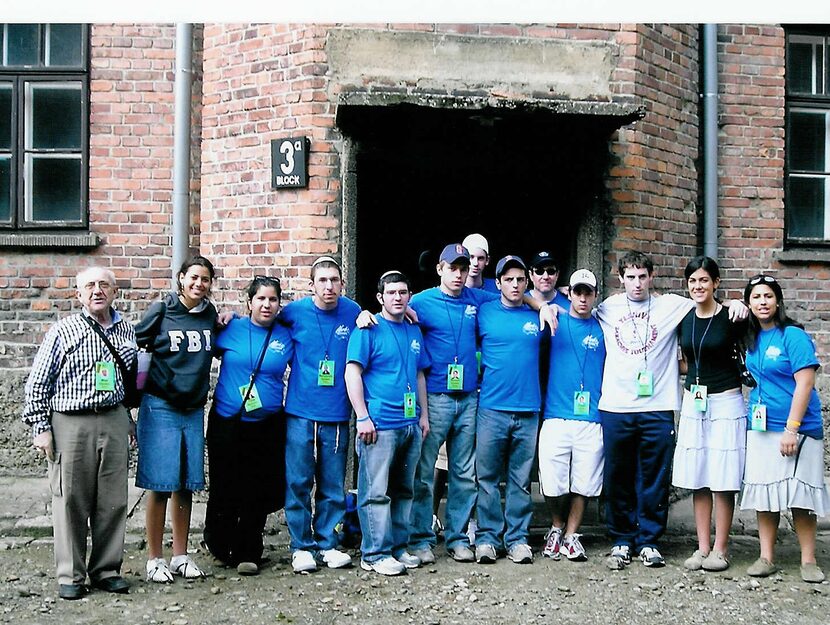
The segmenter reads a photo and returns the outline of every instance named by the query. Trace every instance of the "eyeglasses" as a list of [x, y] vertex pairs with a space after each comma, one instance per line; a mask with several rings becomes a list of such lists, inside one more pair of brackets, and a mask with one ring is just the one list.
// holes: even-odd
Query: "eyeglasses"
[[102, 291], [108, 291], [113, 289], [115, 286], [106, 281], [100, 281], [98, 282], [90, 282], [83, 285], [82, 288], [85, 292], [93, 292], [96, 288]]
[[756, 285], [762, 282], [769, 283], [776, 283], [776, 280], [772, 276], [764, 275], [758, 275], [750, 280], [749, 283], [752, 286]]
[[554, 267], [534, 267], [533, 271], [535, 275], [540, 276], [547, 274], [548, 276], [552, 276], [558, 273], [558, 269]]

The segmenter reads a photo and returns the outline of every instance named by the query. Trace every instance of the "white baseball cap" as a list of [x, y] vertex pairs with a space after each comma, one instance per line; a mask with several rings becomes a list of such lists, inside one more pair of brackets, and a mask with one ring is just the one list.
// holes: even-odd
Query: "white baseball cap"
[[475, 233], [467, 236], [462, 242], [463, 247], [467, 248], [467, 250], [480, 249], [489, 255], [489, 245], [487, 239], [480, 234]]
[[597, 280], [595, 275], [590, 271], [586, 269], [579, 269], [570, 276], [569, 284], [571, 289], [572, 289], [579, 285], [585, 285], [589, 286], [596, 291], [597, 285]]

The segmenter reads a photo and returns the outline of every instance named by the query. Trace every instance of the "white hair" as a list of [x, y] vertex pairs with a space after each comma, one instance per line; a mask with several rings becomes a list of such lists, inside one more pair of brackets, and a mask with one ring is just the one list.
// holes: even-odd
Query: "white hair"
[[109, 284], [116, 286], [116, 279], [114, 274], [110, 269], [97, 266], [93, 266], [85, 269], [78, 273], [76, 277], [76, 283], [78, 290], [81, 290], [87, 281], [89, 274], [96, 271], [103, 272]]

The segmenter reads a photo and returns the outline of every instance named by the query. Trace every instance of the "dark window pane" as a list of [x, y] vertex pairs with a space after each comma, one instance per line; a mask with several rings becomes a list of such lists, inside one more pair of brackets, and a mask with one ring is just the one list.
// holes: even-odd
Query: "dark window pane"
[[82, 145], [81, 134], [82, 127], [81, 112], [81, 84], [76, 82], [61, 85], [29, 83], [31, 98], [30, 112], [31, 116], [31, 137], [27, 147], [34, 149], [80, 149]]
[[0, 83], [0, 150], [11, 150], [12, 112], [12, 85], [9, 83]]
[[33, 66], [39, 64], [39, 28], [37, 24], [8, 24], [8, 65], [13, 66], [28, 65]]
[[823, 111], [818, 113], [792, 112], [788, 141], [789, 170], [817, 172], [823, 172], [827, 171], [825, 155], [826, 116]]
[[821, 94], [826, 93], [825, 87], [823, 79], [824, 75], [824, 60], [826, 45], [818, 46], [816, 57], [816, 93]]
[[825, 182], [823, 178], [790, 177], [787, 214], [789, 236], [824, 239], [825, 187]]
[[78, 24], [50, 24], [49, 29], [49, 36], [48, 57], [45, 63], [50, 66], [80, 66], [82, 61], [82, 26]]
[[30, 209], [27, 213], [32, 221], [81, 221], [81, 158], [49, 158], [30, 156], [31, 188]]
[[11, 157], [0, 157], [0, 222], [10, 222], [11, 218]]

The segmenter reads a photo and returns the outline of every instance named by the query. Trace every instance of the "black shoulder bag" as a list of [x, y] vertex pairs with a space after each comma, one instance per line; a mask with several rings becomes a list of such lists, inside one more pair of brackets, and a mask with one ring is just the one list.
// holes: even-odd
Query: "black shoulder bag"
[[126, 364], [117, 352], [113, 345], [106, 336], [98, 324], [81, 312], [82, 317], [102, 340], [112, 355], [116, 363], [120, 370], [124, 386], [124, 398], [121, 403], [128, 408], [136, 408], [140, 403], [142, 393], [136, 390], [136, 379], [137, 367], [128, 368]]

